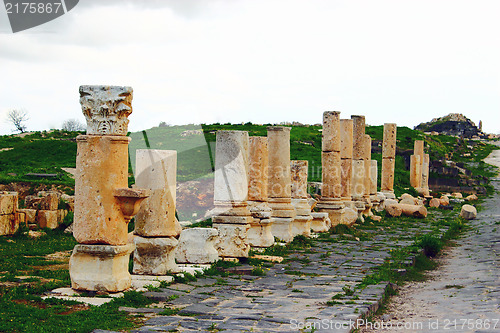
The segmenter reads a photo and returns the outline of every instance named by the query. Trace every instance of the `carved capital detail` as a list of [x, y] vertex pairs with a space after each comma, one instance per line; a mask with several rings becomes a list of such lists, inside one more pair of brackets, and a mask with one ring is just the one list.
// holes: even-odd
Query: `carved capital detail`
[[128, 121], [127, 117], [132, 113], [132, 105], [131, 107], [133, 89], [131, 87], [119, 86], [96, 86], [84, 85], [79, 87], [80, 97], [80, 103], [82, 107], [82, 111], [86, 119], [87, 125], [87, 135], [127, 135], [128, 129]]

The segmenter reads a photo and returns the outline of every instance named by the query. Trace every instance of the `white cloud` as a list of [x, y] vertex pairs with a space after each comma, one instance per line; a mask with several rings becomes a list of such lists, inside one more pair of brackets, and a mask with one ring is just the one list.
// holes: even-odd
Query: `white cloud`
[[[355, 114], [365, 114], [370, 125], [391, 122], [411, 126], [451, 112], [461, 112], [477, 123], [481, 118], [487, 131], [500, 132], [499, 64], [500, 46], [498, 34], [500, 23], [496, 16], [500, 9], [498, 1], [281, 1], [222, 1], [126, 1], [83, 1], [65, 16], [44, 25], [18, 34], [0, 33], [0, 73], [2, 73], [0, 111], [13, 107], [25, 107], [33, 115], [29, 125], [34, 129], [46, 129], [50, 126], [59, 126], [64, 119], [79, 117], [78, 86], [82, 84], [106, 84], [129, 85], [134, 88], [133, 112], [130, 125], [133, 130], [148, 128], [162, 121], [173, 124], [199, 122], [275, 122], [295, 120], [308, 123], [319, 123], [323, 110], [341, 110], [343, 118]], [[10, 133], [0, 123], [0, 133]]]

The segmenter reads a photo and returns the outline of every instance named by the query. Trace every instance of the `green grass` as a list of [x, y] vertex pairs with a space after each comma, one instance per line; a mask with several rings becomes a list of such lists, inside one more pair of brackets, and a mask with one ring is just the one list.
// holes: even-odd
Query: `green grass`
[[[89, 332], [95, 329], [113, 330], [130, 329], [136, 326], [133, 318], [117, 309], [121, 306], [131, 306], [142, 307], [153, 302], [140, 293], [134, 292], [126, 292], [123, 298], [118, 298], [100, 307], [88, 306], [72, 301], [53, 299], [42, 300], [41, 295], [46, 292], [59, 287], [68, 287], [70, 283], [69, 273], [66, 265], [67, 261], [48, 260], [45, 256], [55, 252], [72, 250], [76, 242], [71, 234], [66, 234], [59, 230], [47, 230], [47, 235], [36, 239], [30, 238], [23, 234], [24, 230], [11, 237], [0, 237], [0, 280], [15, 282], [8, 284], [0, 284], [0, 332], [76, 332], [80, 333]], [[18, 276], [32, 276], [27, 279], [15, 278]]]

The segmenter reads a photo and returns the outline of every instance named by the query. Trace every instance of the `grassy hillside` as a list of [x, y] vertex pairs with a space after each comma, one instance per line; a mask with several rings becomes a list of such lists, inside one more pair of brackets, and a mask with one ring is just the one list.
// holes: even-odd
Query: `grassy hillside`
[[[74, 181], [61, 168], [75, 168], [76, 146], [75, 138], [80, 132], [50, 131], [52, 132], [38, 132], [21, 137], [17, 136], [0, 136], [0, 183], [27, 182], [74, 186]], [[247, 130], [251, 136], [266, 136], [269, 124], [261, 125], [247, 124], [220, 124], [155, 127], [144, 131], [131, 133], [130, 155], [131, 175], [135, 162], [135, 149], [157, 149], [176, 150], [178, 154], [177, 175], [178, 182], [213, 176], [216, 130]], [[447, 158], [460, 162], [465, 162], [474, 173], [489, 175], [487, 168], [480, 160], [489, 154], [494, 147], [443, 135], [429, 136], [406, 127], [398, 127], [397, 132], [398, 155], [396, 161], [395, 186], [397, 193], [409, 187], [409, 172], [405, 167], [405, 160], [401, 154], [409, 154], [413, 147], [415, 140], [425, 140], [432, 160]], [[290, 138], [291, 142], [291, 159], [309, 160], [309, 181], [321, 182], [321, 126], [291, 126]], [[367, 126], [366, 133], [370, 135], [374, 143], [372, 158], [378, 160], [380, 173], [381, 158], [380, 149], [383, 133], [383, 126]], [[56, 173], [59, 177], [47, 179], [26, 176], [30, 173]]]

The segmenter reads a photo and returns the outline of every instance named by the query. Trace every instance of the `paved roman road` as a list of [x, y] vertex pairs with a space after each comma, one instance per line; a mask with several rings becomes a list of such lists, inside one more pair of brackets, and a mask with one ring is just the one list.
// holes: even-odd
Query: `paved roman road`
[[[446, 256], [440, 260], [441, 267], [431, 273], [432, 278], [426, 282], [409, 284], [401, 288], [399, 295], [393, 298], [389, 306], [389, 312], [379, 317], [376, 323], [380, 327], [385, 324], [386, 329], [370, 329], [362, 330], [363, 333], [380, 331], [393, 332], [500, 332], [500, 194], [498, 192], [493, 196], [487, 199], [483, 205], [483, 209], [478, 212], [478, 218], [469, 222], [473, 229], [457, 242], [459, 246], [448, 249]], [[484, 162], [500, 167], [500, 150], [495, 150]], [[500, 192], [500, 178], [496, 178], [491, 181], [496, 190]], [[403, 323], [407, 325], [406, 329], [398, 329], [394, 326]], [[392, 324], [393, 329], [386, 328]]]

